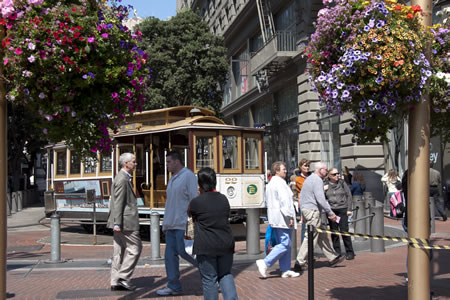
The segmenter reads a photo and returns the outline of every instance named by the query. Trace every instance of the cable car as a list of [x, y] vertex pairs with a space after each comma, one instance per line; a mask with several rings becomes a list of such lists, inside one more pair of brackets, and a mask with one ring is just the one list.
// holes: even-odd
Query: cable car
[[[179, 151], [184, 158], [184, 165], [195, 173], [204, 167], [212, 167], [217, 174], [217, 190], [227, 196], [234, 216], [242, 215], [243, 209], [264, 207], [265, 168], [266, 164], [263, 157], [263, 139], [264, 129], [228, 125], [218, 118], [212, 110], [194, 106], [180, 106], [141, 112], [127, 118], [127, 123], [121, 126], [117, 133], [113, 134], [113, 148], [111, 153], [98, 153], [96, 160], [91, 158], [83, 159], [63, 143], [59, 143], [47, 146], [48, 157], [47, 164], [47, 189], [55, 194], [51, 197], [46, 197], [46, 214], [56, 212], [63, 218], [87, 222], [92, 221], [94, 209], [96, 221], [103, 222], [107, 220], [112, 181], [119, 170], [118, 161], [120, 155], [125, 152], [131, 152], [136, 156], [137, 166], [134, 171], [132, 181], [138, 201], [140, 224], [149, 224], [150, 213], [157, 212], [163, 216], [166, 198], [167, 183], [171, 175], [167, 170], [165, 162], [166, 154], [173, 149]], [[94, 200], [87, 201], [87, 190], [93, 190]]]

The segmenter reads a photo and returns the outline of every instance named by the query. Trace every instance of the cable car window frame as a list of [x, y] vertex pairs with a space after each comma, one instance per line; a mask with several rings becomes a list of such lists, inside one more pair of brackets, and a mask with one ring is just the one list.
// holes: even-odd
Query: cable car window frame
[[[242, 173], [242, 133], [240, 132], [229, 130], [221, 130], [219, 133], [219, 141], [220, 139], [219, 148], [219, 164], [220, 168], [219, 169], [219, 173]], [[224, 164], [223, 163], [224, 136], [234, 136], [238, 139], [236, 139], [237, 147], [237, 160], [236, 164], [237, 168], [225, 168]]]

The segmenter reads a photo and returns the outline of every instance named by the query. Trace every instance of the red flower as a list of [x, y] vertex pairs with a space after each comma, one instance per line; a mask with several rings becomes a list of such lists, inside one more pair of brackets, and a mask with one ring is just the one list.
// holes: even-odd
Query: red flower
[[412, 13], [408, 13], [407, 16], [408, 19], [414, 18], [414, 15]]
[[412, 9], [415, 14], [419, 12], [422, 12], [422, 10], [420, 6], [421, 5], [414, 5], [411, 7]]
[[59, 68], [61, 72], [64, 71], [64, 66], [60, 66], [60, 68]]
[[403, 8], [399, 5], [396, 5], [394, 8], [394, 10], [401, 11], [402, 9]]

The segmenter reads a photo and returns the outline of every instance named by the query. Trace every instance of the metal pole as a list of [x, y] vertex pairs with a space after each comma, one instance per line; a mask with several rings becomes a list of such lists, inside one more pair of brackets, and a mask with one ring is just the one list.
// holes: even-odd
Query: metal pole
[[52, 262], [56, 263], [61, 262], [60, 255], [60, 217], [56, 212], [51, 215], [50, 220], [51, 218], [51, 257], [50, 262]]
[[[381, 206], [371, 206], [370, 211], [371, 214], [374, 213], [374, 216], [368, 219], [371, 221], [370, 228], [370, 234], [373, 235], [377, 235], [384, 236], [384, 214], [383, 209], [384, 209], [383, 205], [379, 205]], [[370, 239], [370, 244], [371, 252], [377, 253], [384, 252], [385, 252], [385, 247], [384, 240], [382, 239]]]
[[[412, 106], [409, 113], [408, 152], [408, 204], [407, 208], [408, 218], [408, 237], [429, 239], [430, 235], [429, 212], [429, 186], [430, 120], [430, 98], [428, 94], [424, 94], [420, 102]], [[408, 245], [408, 300], [415, 300], [430, 299], [430, 251], [426, 249], [414, 248]], [[421, 22], [424, 26], [432, 26], [432, 0], [413, 0], [411, 5], [420, 5], [423, 11]], [[430, 45], [426, 45], [426, 57], [430, 59]]]
[[23, 197], [24, 191], [18, 191], [17, 194], [17, 211], [22, 211], [23, 207]]
[[[364, 203], [364, 210], [365, 216], [366, 216], [370, 215], [371, 207], [373, 206], [371, 200], [366, 198], [363, 203]], [[365, 222], [365, 232], [366, 234], [370, 234], [371, 230], [370, 231], [371, 222], [371, 218], [367, 218], [362, 222]]]
[[294, 228], [293, 227], [291, 234], [291, 260], [296, 260], [297, 254], [297, 230]]
[[93, 204], [93, 245], [97, 245], [97, 240], [96, 223], [96, 203], [95, 194], [94, 197], [92, 204]]
[[151, 221], [150, 225], [151, 235], [151, 260], [157, 260], [161, 259], [160, 252], [160, 217], [159, 213], [155, 212], [151, 212]]
[[310, 300], [314, 300], [314, 264], [313, 260], [314, 252], [314, 243], [313, 230], [314, 230], [312, 225], [307, 225], [308, 243], [308, 299]]
[[[7, 160], [7, 112], [5, 84], [3, 74], [3, 64], [0, 64], [0, 140], [1, 144], [0, 149], [0, 195], [5, 195], [7, 191], [7, 171], [8, 167]], [[0, 298], [6, 297], [6, 270], [7, 236], [7, 222], [5, 196], [2, 201], [0, 199], [0, 213], [1, 211], [0, 220]], [[0, 40], [3, 40], [5, 36], [5, 27], [0, 25]], [[3, 61], [4, 51], [2, 46], [0, 49], [0, 61]]]
[[7, 204], [6, 202], [7, 215], [10, 216], [11, 214], [11, 193], [7, 193]]
[[433, 197], [429, 197], [430, 209], [430, 217], [431, 233], [435, 233], [435, 204], [434, 199]]
[[259, 208], [246, 208], [247, 215], [246, 226], [246, 233], [247, 237], [246, 238], [247, 254], [260, 254], [260, 243], [259, 212]]

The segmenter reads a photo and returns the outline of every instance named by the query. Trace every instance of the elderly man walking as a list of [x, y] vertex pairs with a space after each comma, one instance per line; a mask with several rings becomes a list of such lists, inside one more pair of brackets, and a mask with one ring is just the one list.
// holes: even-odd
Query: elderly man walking
[[[325, 198], [323, 180], [327, 175], [327, 165], [321, 162], [320, 162], [315, 165], [315, 171], [304, 182], [300, 195], [301, 203], [301, 212], [306, 225], [311, 225], [317, 228], [321, 226], [321, 213], [323, 210], [331, 221], [336, 222], [336, 215], [334, 214]], [[318, 244], [320, 248], [329, 261], [329, 266], [333, 267], [342, 262], [345, 257], [335, 253], [333, 249], [326, 233], [318, 233], [316, 230], [313, 234], [313, 245], [316, 246]], [[297, 257], [297, 261], [294, 270], [304, 271], [307, 267], [306, 259], [308, 254], [308, 236], [306, 235], [302, 243]]]

